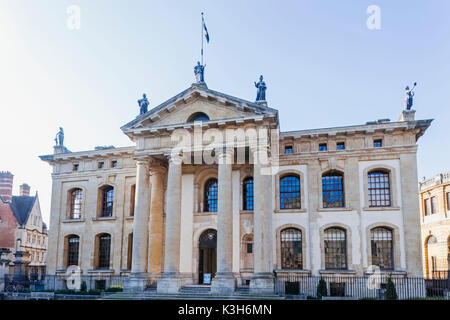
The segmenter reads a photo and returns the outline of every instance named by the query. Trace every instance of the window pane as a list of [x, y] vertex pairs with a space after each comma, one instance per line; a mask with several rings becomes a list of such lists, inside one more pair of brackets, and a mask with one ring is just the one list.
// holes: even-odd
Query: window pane
[[103, 203], [102, 212], [101, 216], [105, 217], [110, 216], [112, 216], [113, 209], [114, 193], [114, 189], [111, 187], [105, 187], [107, 188], [103, 189]]
[[381, 171], [375, 171], [368, 174], [368, 185], [369, 207], [382, 207], [391, 206], [390, 191], [389, 174]]
[[343, 182], [343, 178], [341, 174], [337, 173], [330, 173], [322, 176], [322, 189], [323, 207], [325, 208], [344, 207], [344, 197]]
[[99, 257], [98, 268], [101, 269], [108, 269], [110, 266], [110, 245], [111, 239], [110, 235], [103, 235], [99, 237]]
[[77, 236], [73, 236], [68, 239], [68, 254], [67, 267], [73, 265], [78, 265], [79, 247], [79, 237]]
[[297, 209], [301, 208], [300, 187], [300, 179], [296, 176], [284, 176], [280, 181], [280, 209]]
[[210, 179], [206, 182], [205, 186], [204, 205], [204, 212], [217, 212], [218, 187], [217, 183], [217, 179]]
[[325, 231], [324, 247], [325, 251], [325, 269], [347, 269], [346, 248], [346, 234], [344, 230], [337, 228], [331, 228], [326, 230]]
[[371, 245], [372, 261], [372, 265], [379, 266], [381, 270], [391, 270], [394, 268], [393, 257], [393, 239], [391, 230], [385, 228], [379, 227], [371, 230]]
[[82, 191], [81, 189], [77, 189], [71, 192], [71, 199], [70, 218], [73, 219], [77, 219], [81, 218], [82, 202]]
[[283, 269], [302, 269], [302, 235], [300, 230], [293, 228], [282, 230], [281, 235], [281, 261]]
[[253, 178], [249, 177], [244, 180], [243, 185], [243, 210], [253, 210], [254, 208], [254, 195], [253, 186], [254, 188]]

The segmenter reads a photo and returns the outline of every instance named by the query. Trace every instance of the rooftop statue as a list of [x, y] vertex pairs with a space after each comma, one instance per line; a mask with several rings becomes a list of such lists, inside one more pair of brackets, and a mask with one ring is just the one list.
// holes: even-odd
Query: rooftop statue
[[147, 112], [148, 110], [149, 101], [148, 100], [145, 93], [143, 94], [143, 98], [138, 100], [138, 102], [140, 109], [140, 115], [141, 115]]
[[256, 101], [266, 101], [265, 92], [267, 88], [265, 83], [263, 80], [263, 76], [261, 75], [257, 84], [255, 81], [255, 87], [257, 88], [257, 92]]
[[415, 82], [412, 88], [410, 89], [408, 85], [405, 89], [405, 110], [411, 110], [413, 104], [413, 100], [414, 94], [413, 90], [416, 86], [417, 83]]
[[61, 128], [60, 126], [59, 131], [56, 135], [55, 140], [54, 138], [55, 142], [55, 145], [58, 146], [63, 146], [64, 140], [64, 132], [62, 126]]
[[194, 73], [196, 77], [196, 81], [199, 82], [204, 82], [204, 70], [206, 66], [207, 65], [201, 65], [199, 61], [198, 61], [196, 66], [194, 68]]

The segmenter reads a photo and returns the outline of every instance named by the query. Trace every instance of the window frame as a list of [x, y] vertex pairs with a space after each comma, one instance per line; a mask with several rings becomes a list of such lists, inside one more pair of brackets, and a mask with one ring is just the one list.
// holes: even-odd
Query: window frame
[[[252, 176], [248, 176], [242, 180], [242, 197], [243, 201], [242, 202], [242, 210], [254, 210], [254, 179]], [[249, 190], [247, 186], [251, 186], [251, 190]]]
[[[383, 226], [377, 226], [370, 229], [370, 248], [371, 264], [378, 266], [380, 270], [387, 271], [391, 271], [395, 269], [395, 262], [394, 231], [390, 228]], [[374, 252], [376, 245], [375, 241], [389, 241], [389, 247], [390, 248], [386, 247], [386, 243], [382, 243], [375, 249], [381, 248], [381, 256], [376, 254], [379, 252]], [[381, 232], [381, 233], [381, 239], [375, 239], [375, 232]], [[386, 263], [384, 265], [380, 265], [383, 263], [376, 263], [380, 261], [389, 261], [389, 266], [385, 267]], [[383, 251], [388, 250], [388, 253]], [[387, 239], [385, 238], [388, 234]], [[389, 257], [386, 255], [389, 254]], [[380, 235], [376, 236], [380, 237]]]
[[[303, 270], [303, 237], [302, 230], [294, 227], [285, 227], [280, 232], [280, 251], [281, 265], [281, 269], [286, 270]], [[292, 259], [290, 259], [291, 263], [287, 264], [287, 259], [285, 259], [285, 255], [289, 253], [292, 254]], [[294, 238], [299, 236], [299, 240]], [[296, 233], [294, 236], [294, 232]]]
[[[109, 217], [113, 217], [114, 212], [114, 208], [115, 192], [114, 187], [110, 185], [106, 185], [101, 188], [101, 192], [100, 193], [101, 197], [99, 217], [103, 217], [104, 218]], [[108, 195], [107, 193], [112, 191], [112, 194], [111, 199], [108, 199]], [[109, 207], [108, 204], [112, 204]]]
[[[324, 264], [325, 270], [348, 270], [348, 251], [347, 247], [348, 243], [347, 238], [347, 230], [341, 227], [336, 226], [332, 226], [324, 229], [323, 239], [324, 257]], [[344, 239], [338, 239], [338, 232], [343, 234]], [[328, 251], [327, 253], [327, 249], [332, 249], [335, 253]], [[330, 239], [326, 239], [329, 235]], [[333, 246], [329, 245], [333, 242]], [[335, 233], [331, 234], [332, 230]], [[339, 250], [344, 251], [339, 253]]]
[[[67, 267], [68, 267], [72, 265], [79, 266], [79, 260], [80, 254], [79, 256], [80, 242], [80, 237], [77, 235], [69, 235], [67, 238], [67, 264], [66, 262]], [[75, 242], [71, 242], [72, 238], [78, 240]], [[76, 243], [76, 245], [73, 244]]]
[[[287, 173], [280, 177], [278, 183], [279, 191], [278, 189], [279, 199], [279, 206], [280, 210], [291, 210], [302, 209], [302, 194], [301, 190], [302, 182], [301, 176], [295, 173]], [[284, 199], [294, 199], [295, 204], [286, 206]], [[297, 183], [292, 184], [292, 183], [287, 184], [289, 178], [293, 179], [297, 179], [298, 183], [298, 191], [297, 188]], [[294, 187], [296, 188], [294, 190], [290, 190], [290, 189]], [[286, 181], [286, 185], [282, 185], [282, 184]], [[294, 195], [298, 193], [298, 197]], [[287, 188], [288, 190], [282, 190]]]
[[[76, 187], [69, 190], [69, 208], [68, 219], [74, 220], [78, 219], [82, 219], [83, 215], [84, 194], [84, 190], [81, 188]], [[75, 214], [76, 206], [78, 207], [79, 213], [78, 211], [79, 216], [75, 218]], [[74, 193], [78, 193], [75, 196]]]
[[[334, 170], [329, 170], [322, 173], [321, 178], [321, 200], [322, 208], [328, 209], [339, 208], [345, 208], [345, 185], [344, 174], [342, 171]], [[326, 181], [326, 177], [340, 177], [340, 181], [341, 189], [335, 189], [325, 190], [324, 186], [334, 186], [338, 184], [334, 183], [324, 183], [324, 177]], [[324, 194], [326, 193], [332, 193], [335, 192], [341, 193], [341, 199], [333, 202], [341, 205], [328, 205], [325, 199], [330, 197]]]
[[[98, 257], [97, 264], [97, 269], [100, 270], [105, 270], [110, 269], [111, 265], [111, 247], [112, 239], [111, 235], [107, 233], [103, 233], [103, 234], [98, 235], [98, 246], [97, 259]], [[105, 250], [105, 252], [102, 251]]]
[[[375, 169], [368, 171], [366, 175], [367, 177], [367, 190], [366, 190], [368, 198], [367, 197], [368, 203], [369, 208], [377, 208], [392, 207], [393, 205], [392, 187], [393, 187], [392, 183], [391, 174], [388, 170], [380, 168], [381, 169]], [[383, 195], [389, 199], [380, 200], [372, 200], [372, 195], [376, 196], [379, 195], [380, 197]], [[386, 178], [388, 186], [387, 191], [388, 191], [386, 194], [386, 187], [377, 187], [376, 184], [379, 183], [386, 183]], [[375, 184], [375, 187], [371, 187], [371, 183]], [[385, 180], [381, 182], [381, 176]], [[378, 175], [378, 181], [376, 180], [376, 175]], [[383, 194], [381, 194], [381, 190], [384, 190]], [[371, 178], [371, 175], [375, 177], [375, 178]], [[379, 201], [379, 204], [376, 203]], [[375, 205], [373, 204], [375, 201]]]
[[[218, 211], [218, 179], [214, 177], [206, 180], [203, 190], [203, 212], [208, 213], [217, 213]], [[212, 191], [212, 194], [210, 194], [211, 190], [210, 189], [212, 186], [215, 190]], [[212, 204], [212, 209], [211, 207]]]
[[284, 154], [293, 154], [293, 146], [291, 145], [285, 145], [284, 148]]

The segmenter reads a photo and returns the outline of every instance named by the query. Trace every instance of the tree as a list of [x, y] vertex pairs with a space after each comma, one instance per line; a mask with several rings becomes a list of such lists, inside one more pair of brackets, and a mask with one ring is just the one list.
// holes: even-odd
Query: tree
[[392, 280], [390, 275], [387, 282], [386, 286], [385, 297], [388, 300], [397, 300], [398, 298], [396, 290], [395, 285]]
[[318, 299], [322, 299], [323, 296], [327, 296], [328, 295], [327, 290], [327, 285], [325, 280], [321, 277], [317, 286], [316, 294]]
[[87, 285], [85, 281], [84, 280], [81, 284], [80, 291], [82, 292], [86, 292], [87, 290]]

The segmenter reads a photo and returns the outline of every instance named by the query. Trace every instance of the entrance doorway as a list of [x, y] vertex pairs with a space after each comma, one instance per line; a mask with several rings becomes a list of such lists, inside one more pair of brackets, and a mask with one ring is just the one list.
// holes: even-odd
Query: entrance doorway
[[211, 284], [211, 280], [215, 275], [217, 268], [216, 262], [217, 240], [217, 231], [213, 229], [208, 229], [202, 233], [199, 239], [199, 284]]

